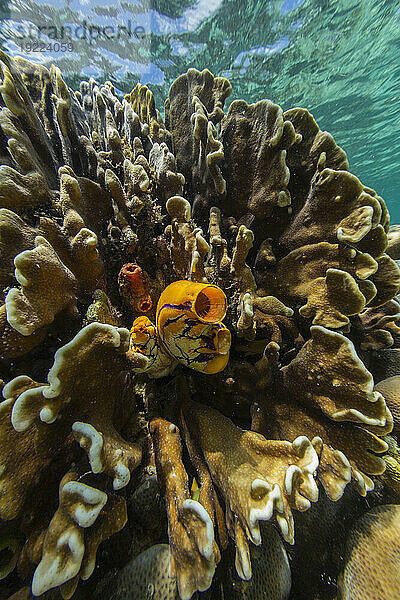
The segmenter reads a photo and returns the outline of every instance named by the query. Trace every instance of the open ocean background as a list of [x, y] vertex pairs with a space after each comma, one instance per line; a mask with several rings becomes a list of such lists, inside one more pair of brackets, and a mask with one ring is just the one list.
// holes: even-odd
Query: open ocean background
[[[152, 89], [160, 112], [171, 82], [190, 67], [209, 68], [214, 74], [228, 76], [234, 89], [228, 103], [237, 98], [244, 98], [248, 103], [267, 97], [287, 109], [296, 106], [306, 107], [313, 113], [321, 128], [329, 131], [348, 154], [351, 171], [385, 198], [392, 215], [392, 223], [400, 223], [400, 1], [356, 0], [273, 0], [269, 1], [209, 0], [150, 0], [145, 2], [76, 0], [14, 0], [10, 2], [0, 0], [0, 31], [1, 47], [13, 56], [18, 54], [47, 66], [53, 62], [60, 67], [68, 84], [77, 90], [80, 80], [93, 76], [99, 83], [109, 79], [121, 93], [128, 92], [139, 81]], [[68, 33], [72, 45], [64, 53], [54, 43], [64, 41]], [[47, 48], [33, 51], [35, 40]]]

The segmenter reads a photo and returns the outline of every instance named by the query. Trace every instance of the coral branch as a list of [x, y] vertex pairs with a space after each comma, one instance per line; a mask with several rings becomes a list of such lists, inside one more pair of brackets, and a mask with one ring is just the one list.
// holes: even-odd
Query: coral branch
[[190, 497], [188, 482], [188, 477], [182, 462], [182, 450], [179, 432], [176, 426], [163, 419], [156, 419], [151, 422], [150, 427], [156, 452], [157, 462], [157, 474], [161, 485], [165, 492], [165, 499], [168, 517], [168, 524], [169, 538], [172, 554], [172, 560], [171, 565], [176, 574], [179, 592], [181, 600], [189, 600], [196, 590], [203, 591], [210, 587], [215, 568], [214, 543], [214, 533], [212, 521], [206, 510], [201, 504]]
[[293, 443], [278, 441], [269, 441], [259, 434], [242, 430], [234, 425], [230, 420], [214, 410], [189, 402], [182, 407], [187, 430], [197, 450], [203, 457], [210, 471], [214, 483], [223, 495], [226, 505], [226, 518], [228, 530], [237, 545], [236, 564], [238, 573], [243, 579], [251, 578], [251, 566], [249, 560], [248, 540], [258, 545], [261, 541], [259, 521], [275, 518], [285, 539], [291, 543], [295, 542], [292, 509], [307, 510], [318, 498], [318, 490], [314, 478], [314, 474], [318, 466], [318, 457], [310, 441], [304, 436], [297, 438]]

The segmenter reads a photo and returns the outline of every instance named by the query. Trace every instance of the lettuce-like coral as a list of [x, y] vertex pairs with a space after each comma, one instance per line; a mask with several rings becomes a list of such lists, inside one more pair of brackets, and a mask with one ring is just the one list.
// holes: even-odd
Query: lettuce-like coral
[[[148, 578], [140, 573], [160, 557], [156, 586], [167, 581], [169, 593], [188, 600], [195, 593], [223, 583], [218, 572], [230, 537], [236, 550], [236, 572], [243, 581], [252, 577], [251, 555], [260, 563], [261, 522], [272, 521], [289, 544], [296, 540], [296, 515], [320, 499], [322, 487], [330, 500], [339, 501], [349, 483], [363, 497], [394, 460], [389, 432], [398, 426], [397, 398], [389, 381], [374, 386], [380, 351], [398, 352], [398, 303], [394, 298], [400, 287], [395, 228], [389, 233], [389, 215], [383, 199], [351, 174], [345, 153], [304, 108], [286, 111], [267, 99], [251, 104], [237, 99], [224, 115], [224, 103], [232, 89], [227, 79], [191, 69], [171, 85], [163, 122], [150, 89], [140, 84], [121, 100], [110, 82], [83, 81], [77, 93], [67, 87], [58, 68], [48, 69], [2, 55], [1, 109], [0, 280], [2, 291], [0, 360], [4, 384], [0, 415], [0, 517], [11, 526], [5, 537], [11, 552], [3, 577], [16, 565], [22, 586], [30, 578], [35, 596], [57, 587], [65, 598], [72, 597], [80, 580], [96, 581], [95, 558], [105, 570], [113, 567], [98, 547], [123, 528], [136, 501], [145, 482], [157, 474], [159, 486], [150, 486], [148, 494], [163, 494], [169, 531], [131, 543], [144, 555], [124, 557], [139, 568], [135, 583], [141, 591]], [[290, 584], [287, 559], [282, 551], [282, 581], [277, 588], [286, 598]], [[146, 545], [169, 541], [169, 548], [146, 549]], [[130, 577], [128, 564], [120, 578]]]

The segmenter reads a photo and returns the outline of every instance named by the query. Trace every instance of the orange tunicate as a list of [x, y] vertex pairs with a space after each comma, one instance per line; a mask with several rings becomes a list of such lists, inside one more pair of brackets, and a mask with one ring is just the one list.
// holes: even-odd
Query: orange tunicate
[[152, 302], [149, 289], [149, 279], [147, 274], [135, 263], [126, 263], [121, 269], [118, 276], [119, 289], [122, 296], [133, 309], [144, 313], [149, 311], [152, 306]]

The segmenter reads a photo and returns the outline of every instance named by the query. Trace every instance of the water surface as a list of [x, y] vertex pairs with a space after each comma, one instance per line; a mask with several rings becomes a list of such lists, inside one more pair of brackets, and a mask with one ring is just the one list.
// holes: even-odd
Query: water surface
[[[356, 0], [274, 0], [270, 1], [216, 0], [155, 0], [126, 2], [110, 0], [49, 0], [0, 2], [2, 13], [2, 47], [13, 55], [19, 54], [48, 66], [53, 61], [61, 68], [69, 84], [76, 89], [80, 80], [93, 76], [100, 82], [109, 78], [120, 92], [128, 92], [137, 81], [148, 84], [155, 94], [157, 105], [161, 111], [171, 82], [190, 67], [208, 68], [215, 74], [228, 76], [234, 89], [230, 99], [243, 98], [250, 102], [266, 97], [278, 103], [285, 109], [298, 105], [308, 108], [315, 116], [321, 128], [329, 130], [348, 154], [351, 169], [365, 184], [374, 188], [386, 199], [392, 214], [392, 222], [400, 222], [400, 20], [400, 1]], [[63, 52], [53, 45], [63, 26], [69, 35], [73, 47]], [[42, 51], [27, 51], [27, 42], [44, 41], [48, 46]]]

